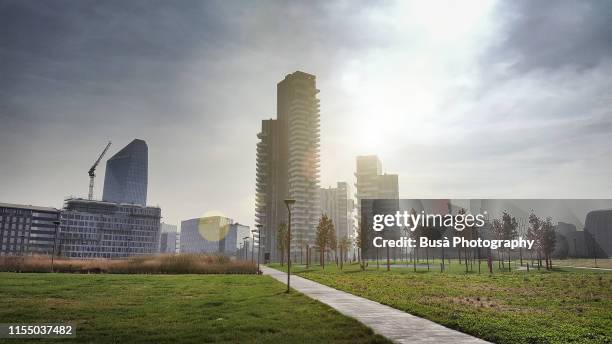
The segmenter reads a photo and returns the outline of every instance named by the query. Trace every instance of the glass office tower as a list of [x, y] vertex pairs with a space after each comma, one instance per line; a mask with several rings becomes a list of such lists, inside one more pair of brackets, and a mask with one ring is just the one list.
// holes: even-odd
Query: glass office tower
[[107, 160], [103, 194], [103, 201], [121, 203], [128, 203], [146, 205], [148, 172], [148, 148], [145, 140], [135, 139], [111, 158]]

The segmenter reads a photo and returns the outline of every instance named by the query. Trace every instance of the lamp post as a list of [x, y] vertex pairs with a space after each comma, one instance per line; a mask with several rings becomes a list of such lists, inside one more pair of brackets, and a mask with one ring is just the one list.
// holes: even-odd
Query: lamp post
[[291, 262], [290, 252], [291, 238], [291, 209], [290, 205], [294, 204], [297, 201], [294, 199], [285, 199], [284, 202], [285, 203], [288, 210], [288, 224], [287, 247], [287, 269], [288, 267], [287, 276], [287, 291], [285, 292], [289, 293], [290, 291], [290, 284]]
[[254, 237], [253, 235], [251, 246], [251, 262], [254, 263], [254, 254], [255, 244]]
[[60, 223], [59, 219], [52, 222], [55, 226], [55, 232], [53, 245], [51, 261], [51, 272], [54, 272], [54, 260], [56, 248], [57, 238], [58, 234], [58, 230]]
[[261, 242], [261, 233], [263, 225], [259, 224], [256, 225], [256, 226], [258, 230], [258, 247], [257, 266], [257, 271], [259, 274], [260, 268], [260, 260]]
[[245, 236], [244, 238], [243, 236], [244, 248], [244, 260], [247, 261], [248, 259], [248, 248], [247, 244], [248, 242], [249, 236]]

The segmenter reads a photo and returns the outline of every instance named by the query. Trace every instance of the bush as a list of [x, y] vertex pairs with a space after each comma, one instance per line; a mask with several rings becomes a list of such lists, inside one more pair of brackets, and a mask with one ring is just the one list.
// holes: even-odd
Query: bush
[[[257, 274], [257, 266], [252, 262], [233, 260], [226, 256], [216, 255], [183, 254], [185, 255], [167, 255], [141, 256], [122, 259], [89, 259], [91, 260], [58, 258], [54, 259], [54, 271], [68, 273], [106, 273], [129, 274]], [[21, 272], [51, 272], [51, 258], [47, 256], [38, 256], [12, 257], [0, 257], [0, 271]]]

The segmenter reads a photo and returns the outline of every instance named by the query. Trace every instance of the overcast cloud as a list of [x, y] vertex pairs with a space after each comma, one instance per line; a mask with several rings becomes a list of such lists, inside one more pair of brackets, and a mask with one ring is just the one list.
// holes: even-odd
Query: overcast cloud
[[[160, 205], [165, 222], [176, 223], [215, 210], [246, 224], [253, 224], [256, 136], [262, 119], [275, 117], [276, 82], [297, 69], [316, 74], [321, 102], [322, 186], [342, 180], [352, 182], [356, 154], [379, 154], [385, 171], [400, 174], [400, 197], [605, 198], [612, 197], [612, 25], [612, 4], [606, 1], [408, 2], [381, 1], [297, 2], [273, 1], [58, 1], [0, 0], [0, 201], [60, 207], [67, 195], [86, 196], [88, 183], [87, 171], [108, 140], [114, 141], [109, 156], [135, 138], [145, 139], [149, 146], [149, 204]], [[100, 197], [105, 169], [101, 164], [96, 181], [96, 195]]]

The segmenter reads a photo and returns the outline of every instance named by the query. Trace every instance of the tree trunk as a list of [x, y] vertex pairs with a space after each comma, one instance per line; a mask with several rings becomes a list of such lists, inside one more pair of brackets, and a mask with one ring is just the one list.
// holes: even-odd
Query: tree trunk
[[511, 253], [509, 248], [508, 251], [508, 271], [511, 272]]
[[386, 255], [387, 253], [387, 271], [390, 271], [390, 263], [389, 250], [389, 246], [387, 246]]
[[461, 250], [459, 247], [457, 250], [458, 257], [458, 261], [460, 265], [462, 262], [461, 254]]
[[320, 264], [323, 269], [324, 269], [325, 265], [324, 256], [324, 252], [325, 254], [324, 250], [321, 250], [320, 248]]

